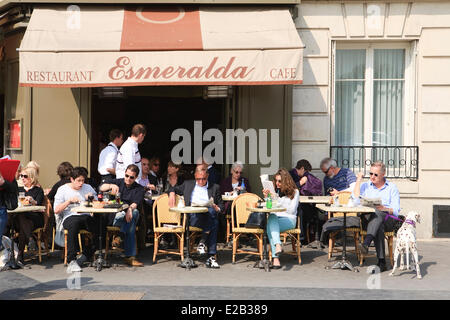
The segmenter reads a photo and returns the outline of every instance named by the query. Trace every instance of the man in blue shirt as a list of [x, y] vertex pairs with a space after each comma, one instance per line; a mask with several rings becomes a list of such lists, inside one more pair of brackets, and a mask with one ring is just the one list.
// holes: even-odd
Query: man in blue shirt
[[322, 171], [325, 175], [323, 182], [324, 187], [325, 195], [329, 195], [334, 196], [340, 191], [348, 191], [352, 192], [355, 185], [356, 180], [356, 176], [350, 169], [344, 168], [339, 168], [335, 160], [330, 158], [326, 158], [321, 161], [320, 166]]
[[360, 195], [366, 198], [380, 198], [383, 204], [376, 206], [376, 212], [369, 215], [364, 215], [360, 218], [368, 220], [367, 229], [367, 235], [363, 243], [358, 246], [362, 254], [367, 254], [368, 249], [373, 239], [375, 243], [378, 261], [378, 266], [381, 272], [386, 271], [385, 256], [385, 248], [384, 235], [385, 229], [392, 229], [393, 223], [393, 219], [389, 218], [385, 219], [387, 215], [391, 215], [398, 216], [400, 209], [400, 198], [398, 188], [384, 177], [386, 169], [382, 161], [372, 163], [370, 170], [370, 181], [361, 184], [363, 173], [359, 173], [356, 182], [353, 194], [356, 203], [358, 203]]

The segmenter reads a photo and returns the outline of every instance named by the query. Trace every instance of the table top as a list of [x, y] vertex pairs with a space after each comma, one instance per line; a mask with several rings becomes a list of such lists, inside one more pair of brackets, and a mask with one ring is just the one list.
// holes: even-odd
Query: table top
[[82, 206], [75, 207], [71, 209], [72, 212], [81, 213], [115, 213], [119, 212], [128, 208], [128, 204], [123, 204], [121, 208], [98, 208]]
[[245, 208], [249, 211], [256, 212], [270, 212], [268, 213], [277, 212], [281, 212], [286, 211], [286, 208], [282, 207], [274, 207], [270, 209], [266, 208], [267, 207], [259, 208], [247, 207]]
[[334, 212], [355, 213], [370, 213], [375, 212], [375, 208], [368, 207], [364, 206], [357, 206], [353, 207], [343, 206], [327, 206], [324, 204], [317, 204], [316, 207], [321, 210], [328, 212]]
[[46, 207], [44, 206], [20, 206], [22, 207], [18, 207], [14, 210], [10, 210], [6, 211], [9, 213], [13, 213], [30, 212], [41, 211], [45, 211]]
[[171, 211], [182, 213], [204, 213], [209, 211], [208, 207], [198, 207], [187, 206], [183, 207], [173, 207], [168, 209]]
[[238, 197], [236, 196], [230, 196], [222, 195], [222, 200], [225, 201], [233, 201]]
[[312, 196], [310, 200], [310, 196], [300, 196], [300, 203], [309, 203], [318, 204], [323, 203], [321, 204], [329, 203], [332, 197], [330, 196]]

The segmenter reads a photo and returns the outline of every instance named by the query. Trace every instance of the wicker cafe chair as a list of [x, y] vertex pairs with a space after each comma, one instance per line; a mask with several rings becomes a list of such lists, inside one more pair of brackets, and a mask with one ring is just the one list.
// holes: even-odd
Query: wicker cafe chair
[[[154, 250], [153, 259], [153, 263], [155, 263], [157, 254], [172, 254], [179, 255], [182, 262], [184, 259], [184, 241], [185, 237], [186, 215], [183, 215], [183, 220], [181, 217], [181, 213], [170, 211], [169, 209], [168, 194], [163, 194], [156, 199], [153, 205]], [[178, 249], [163, 249], [159, 248], [159, 242], [164, 233], [172, 233], [177, 237], [178, 243]], [[194, 237], [202, 232], [201, 228], [190, 226], [189, 231], [193, 235], [192, 241], [190, 241], [191, 246], [188, 250], [192, 251], [194, 241]], [[181, 197], [176, 194], [176, 205], [177, 205]], [[168, 227], [164, 225], [169, 225], [180, 226], [178, 227]]]
[[[359, 228], [347, 227], [344, 233], [345, 237], [347, 232], [352, 232], [353, 236], [355, 248], [354, 250], [347, 250], [347, 252], [355, 252], [359, 260], [360, 256], [358, 249], [358, 245], [361, 229]], [[342, 250], [334, 248], [337, 234], [341, 231], [336, 231], [331, 233], [330, 232], [329, 241], [328, 260], [332, 259], [331, 258], [333, 253], [342, 252]], [[351, 196], [351, 192], [345, 191], [338, 193], [338, 198], [339, 204], [347, 204]], [[328, 213], [328, 218], [335, 217], [342, 217], [345, 215], [339, 212], [337, 213]], [[352, 216], [357, 216], [357, 213], [347, 213], [346, 215], [347, 217]]]
[[301, 228], [300, 230], [301, 223], [300, 218], [301, 217], [297, 216], [297, 223], [295, 227], [295, 228], [287, 230], [282, 233], [281, 232], [281, 236], [284, 236], [284, 244], [287, 238], [291, 239], [292, 251], [285, 253], [293, 255], [297, 255], [298, 261], [300, 265], [301, 263], [301, 251], [300, 253], [301, 244], [300, 238], [301, 232]]
[[[245, 193], [238, 196], [232, 203], [231, 211], [232, 233], [233, 241], [232, 262], [234, 265], [235, 261], [236, 254], [248, 254], [259, 255], [262, 260], [263, 258], [263, 242], [264, 230], [259, 228], [245, 228], [245, 223], [246, 223], [251, 212], [246, 209], [248, 202], [254, 203], [261, 199], [258, 195], [251, 193]], [[258, 243], [258, 252], [242, 249], [238, 249], [238, 245], [239, 237], [244, 234], [253, 234], [256, 236]]]
[[[106, 229], [105, 257], [105, 261], [107, 258], [108, 254], [110, 251], [109, 244], [110, 246], [110, 239], [114, 236], [119, 234], [121, 228], [116, 226], [107, 226]], [[138, 253], [137, 236], [137, 232], [139, 231], [139, 227], [136, 227], [135, 243], [136, 253], [137, 254]], [[120, 251], [121, 252], [124, 250], [120, 249], [116, 249], [118, 248], [114, 249], [118, 252]]]
[[[88, 238], [92, 239], [93, 238], [93, 234], [90, 232], [84, 229], [81, 229], [78, 234], [78, 238], [80, 251], [79, 253], [81, 253], [83, 252], [82, 245], [82, 235], [86, 237], [85, 240]], [[64, 265], [67, 265], [67, 244], [68, 230], [64, 229]]]
[[[107, 226], [106, 228], [105, 243], [105, 261], [107, 258], [108, 254], [110, 250], [110, 239], [114, 236], [115, 236], [119, 235], [120, 231], [121, 228], [117, 226]], [[139, 249], [138, 242], [138, 235], [139, 230], [140, 230], [138, 226], [136, 226], [135, 241], [136, 255], [138, 252], [138, 247]], [[139, 208], [139, 213], [140, 215], [144, 215], [143, 208], [142, 204]], [[119, 252], [123, 252], [123, 249], [115, 248], [113, 248], [114, 251]], [[138, 217], [138, 221], [141, 222], [141, 221]]]
[[[389, 256], [391, 267], [394, 265], [393, 252], [394, 231], [390, 231], [388, 232], [384, 232], [384, 237], [388, 244], [388, 248]], [[374, 254], [359, 255], [360, 265], [361, 266], [363, 266], [364, 261], [366, 257], [376, 257], [376, 256], [375, 252]], [[364, 238], [367, 234], [367, 230], [363, 230], [362, 226], [362, 222], [361, 225], [361, 233], [360, 231], [361, 237], [361, 243], [365, 242], [364, 241]]]
[[38, 251], [38, 258], [40, 264], [42, 261], [42, 241], [44, 242], [45, 250], [46, 255], [48, 255], [49, 250], [48, 243], [48, 233], [50, 218], [52, 214], [52, 209], [51, 204], [46, 195], [44, 198], [45, 212], [43, 212], [44, 222], [44, 226], [40, 228], [37, 228], [31, 232], [35, 235], [36, 235]]

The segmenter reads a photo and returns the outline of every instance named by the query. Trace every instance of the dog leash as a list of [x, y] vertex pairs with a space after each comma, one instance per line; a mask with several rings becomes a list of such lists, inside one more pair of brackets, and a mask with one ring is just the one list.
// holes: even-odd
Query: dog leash
[[411, 225], [415, 227], [416, 227], [415, 222], [413, 220], [407, 219], [404, 221], [401, 219], [393, 215], [388, 214], [387, 216], [386, 214], [384, 221], [387, 221], [388, 218], [392, 218], [392, 219], [406, 223]]

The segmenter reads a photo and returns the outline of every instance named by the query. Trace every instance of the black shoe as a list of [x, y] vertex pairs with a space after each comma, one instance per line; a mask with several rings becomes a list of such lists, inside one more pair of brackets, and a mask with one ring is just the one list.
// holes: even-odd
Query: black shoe
[[378, 262], [377, 265], [379, 267], [380, 271], [380, 273], [386, 271], [387, 269], [386, 264], [383, 262]]
[[275, 270], [280, 269], [283, 267], [280, 265], [273, 265], [269, 268], [273, 269], [277, 269]]
[[364, 244], [359, 243], [358, 246], [358, 250], [359, 250], [361, 254], [366, 255], [368, 252], [368, 247]]

